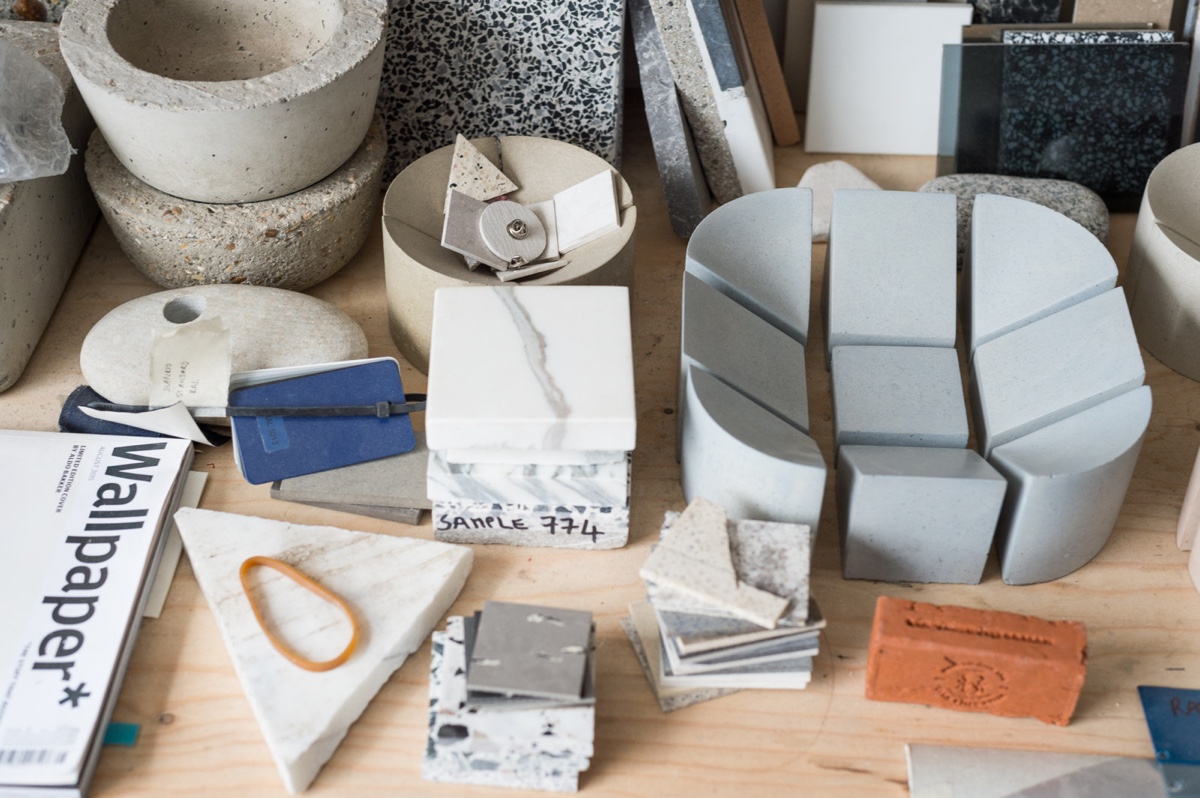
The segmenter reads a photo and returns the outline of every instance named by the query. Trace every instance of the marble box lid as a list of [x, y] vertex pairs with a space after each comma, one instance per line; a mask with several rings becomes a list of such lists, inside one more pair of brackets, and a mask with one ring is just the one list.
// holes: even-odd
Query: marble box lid
[[628, 289], [621, 287], [596, 286], [484, 286], [441, 288], [435, 295], [425, 431], [430, 449], [510, 448], [536, 450], [632, 450], [635, 443], [636, 427]]

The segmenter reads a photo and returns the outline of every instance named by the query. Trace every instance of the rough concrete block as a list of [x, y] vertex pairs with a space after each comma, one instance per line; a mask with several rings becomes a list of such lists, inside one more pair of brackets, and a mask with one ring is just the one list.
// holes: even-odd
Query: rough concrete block
[[281, 1], [188, 4], [186, 14], [173, 4], [102, 0], [75, 4], [61, 22], [61, 49], [94, 118], [119, 159], [137, 178], [165, 193], [199, 202], [251, 202], [283, 196], [316, 183], [343, 165], [360, 146], [371, 122], [384, 56], [385, 0], [316, 0], [302, 5]]
[[12, 386], [21, 375], [50, 318], [80, 254], [91, 233], [98, 211], [83, 174], [83, 153], [93, 123], [58, 49], [57, 25], [24, 21], [0, 23], [0, 40], [24, 50], [49, 69], [62, 84], [66, 97], [61, 121], [76, 152], [66, 174], [0, 186], [0, 316], [5, 330], [0, 338], [0, 392]]
[[886, 446], [842, 446], [837, 474], [838, 515], [843, 577], [896, 582], [903, 581], [977, 584], [981, 578], [1007, 487], [1005, 479], [973, 450]]
[[1122, 289], [1116, 288], [1025, 326], [980, 346], [975, 352], [971, 368], [970, 396], [980, 452], [989, 457], [993, 448], [1075, 414], [1143, 384], [1144, 368]]
[[889, 345], [953, 347], [956, 335], [956, 205], [954, 196], [911, 192], [843, 190], [835, 192], [824, 285], [827, 363], [833, 347], [845, 345]]
[[802, 431], [808, 431], [808, 409], [804, 346], [690, 273], [684, 276], [681, 361], [681, 400], [688, 366], [696, 365], [708, 371]]
[[702, 496], [723, 506], [731, 517], [806, 524], [816, 531], [824, 495], [826, 467], [816, 441], [695, 365], [687, 370], [681, 442], [682, 488], [686, 500]]
[[712, 207], [712, 199], [671, 71], [662, 37], [653, 16], [649, 0], [630, 0], [630, 19], [647, 120], [672, 229], [680, 237], [689, 237]]
[[975, 197], [971, 216], [969, 257], [963, 285], [963, 309], [964, 335], [971, 354], [979, 345], [1115, 287], [1118, 268], [1103, 243], [1087, 229], [1061, 214], [1034, 202], [983, 193]]
[[882, 346], [842, 346], [833, 349], [831, 377], [835, 445], [839, 448], [845, 444], [964, 448], [967, 444], [969, 432], [957, 350], [950, 348]]
[[743, 196], [716, 209], [697, 227], [687, 246], [686, 270], [803, 344], [807, 343], [810, 303], [813, 196], [810, 190], [803, 188], [784, 188]]
[[928, 604], [881, 596], [877, 602], [868, 655], [866, 693], [868, 699], [926, 704], [938, 708], [987, 713], [1007, 717], [1035, 717], [1044, 722], [1067, 726], [1077, 702], [1086, 676], [1086, 628], [1079, 622], [1053, 621], [1012, 613]]
[[1128, 488], [1150, 417], [1152, 403], [1150, 387], [1143, 386], [993, 449], [988, 461], [1009, 480], [1009, 488], [997, 530], [996, 542], [1004, 581], [1009, 584], [1030, 584], [1059, 578], [1085, 565], [1103, 548], [1114, 527]]

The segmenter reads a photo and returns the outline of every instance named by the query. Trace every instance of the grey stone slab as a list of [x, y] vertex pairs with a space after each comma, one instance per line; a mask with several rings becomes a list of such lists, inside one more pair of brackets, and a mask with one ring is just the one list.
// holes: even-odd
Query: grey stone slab
[[931, 582], [977, 584], [981, 579], [1007, 487], [1004, 477], [972, 450], [881, 446], [843, 446], [836, 478], [843, 578], [901, 582]]
[[1003, 580], [1009, 584], [1029, 584], [1061, 578], [1088, 563], [1105, 545], [1116, 523], [1138, 457], [1152, 408], [1151, 388], [1143, 386], [994, 449], [988, 460], [1010, 483], [996, 538]]
[[488, 601], [484, 605], [476, 631], [474, 646], [467, 672], [467, 686], [470, 691], [552, 697], [568, 700], [577, 699], [582, 695], [592, 624], [592, 614], [588, 612], [533, 605]]
[[591, 550], [619, 548], [627, 543], [629, 531], [629, 507], [611, 507], [563, 505], [526, 505], [485, 502], [451, 502], [435, 501], [432, 510], [435, 539], [444, 542], [479, 544], [498, 544]]
[[826, 466], [816, 441], [703, 370], [691, 366], [686, 379], [681, 445], [682, 485], [685, 499], [703, 496], [725, 507], [729, 516], [805, 524], [817, 530], [824, 493]]
[[[298, 503], [320, 508], [333, 510], [350, 514], [366, 516], [411, 525], [420, 525], [423, 510], [419, 508], [391, 507], [375, 505], [353, 504], [330, 502], [299, 501]], [[272, 498], [278, 499], [277, 491], [272, 487]]]
[[653, 16], [649, 0], [630, 0], [630, 21], [649, 129], [672, 228], [677, 236], [689, 237], [712, 207], [712, 200], [691, 132], [679, 98], [663, 41]]
[[0, 40], [36, 58], [61, 82], [66, 94], [61, 121], [75, 151], [66, 174], [0, 185], [0, 318], [4, 318], [0, 347], [0, 392], [10, 388], [21, 375], [45, 329], [96, 221], [98, 209], [83, 172], [84, 151], [94, 123], [59, 52], [57, 26], [49, 23], [17, 21], [0, 23]]
[[837, 448], [846, 444], [869, 445], [922, 446], [962, 448], [967, 445], [969, 435], [966, 406], [957, 350], [950, 348], [886, 346], [840, 346], [833, 349], [831, 375], [834, 437]]
[[843, 190], [835, 192], [822, 302], [825, 308], [827, 363], [834, 347], [846, 345], [888, 345], [954, 347], [956, 332], [956, 208], [953, 196], [889, 191]]
[[662, 711], [667, 713], [736, 692], [737, 688], [666, 688], [660, 684], [661, 669], [659, 663], [661, 652], [656, 637], [649, 637], [650, 645], [646, 646], [643, 642], [634, 617], [621, 618], [621, 626], [629, 640], [645, 676]]
[[750, 194], [728, 203], [713, 211], [696, 230], [689, 241], [686, 258], [687, 271], [803, 344], [807, 342], [809, 322], [813, 196], [808, 188], [784, 188]]
[[815, 601], [810, 599], [808, 614], [805, 619], [798, 621], [786, 615], [774, 630], [765, 630], [744, 620], [655, 607], [660, 627], [683, 656], [698, 656], [737, 647], [750, 647], [794, 636], [807, 636], [819, 632], [826, 624]]
[[995, 448], [1142, 385], [1145, 371], [1122, 288], [1115, 288], [981, 345], [975, 352], [971, 368], [970, 395], [978, 444], [985, 457]]
[[427, 475], [427, 492], [432, 501], [491, 502], [532, 505], [579, 505], [624, 506], [629, 502], [630, 456], [618, 462], [588, 465], [511, 465], [491, 463], [449, 463], [441, 451], [430, 453]]
[[1104, 244], [1086, 229], [1060, 213], [1036, 203], [1009, 197], [981, 194], [974, 198], [970, 232], [970, 257], [963, 284], [963, 323], [968, 352], [1012, 330], [1114, 288], [1117, 277], [1117, 266]]
[[277, 481], [271, 487], [271, 497], [287, 501], [328, 506], [341, 505], [353, 505], [405, 509], [430, 509], [433, 505], [427, 496], [426, 475], [430, 453], [426, 445], [424, 432], [415, 432], [416, 444], [408, 453]]
[[703, 368], [796, 428], [806, 432], [809, 427], [804, 345], [718, 291], [693, 274], [684, 273], [681, 361], [681, 389], [687, 369], [693, 365]]
[[950, 193], [957, 197], [958, 239], [958, 257], [960, 268], [963, 264], [969, 242], [971, 215], [974, 197], [979, 194], [991, 194], [1027, 200], [1057, 211], [1083, 226], [1103, 243], [1107, 241], [1110, 227], [1110, 214], [1104, 202], [1098, 194], [1085, 186], [1065, 180], [1019, 177], [989, 174], [950, 174], [932, 179], [920, 187], [919, 192]]

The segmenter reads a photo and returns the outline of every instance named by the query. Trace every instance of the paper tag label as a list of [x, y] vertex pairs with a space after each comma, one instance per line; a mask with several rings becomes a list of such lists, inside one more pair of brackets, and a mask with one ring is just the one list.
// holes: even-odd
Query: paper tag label
[[288, 449], [290, 445], [283, 418], [277, 417], [256, 417], [257, 425], [264, 448], [270, 454]]
[[181, 402], [190, 407], [205, 406], [223, 407], [227, 404], [230, 377], [232, 372], [229, 331], [217, 315], [187, 323], [156, 334], [151, 353], [151, 386], [149, 401], [152, 406], [163, 406]]

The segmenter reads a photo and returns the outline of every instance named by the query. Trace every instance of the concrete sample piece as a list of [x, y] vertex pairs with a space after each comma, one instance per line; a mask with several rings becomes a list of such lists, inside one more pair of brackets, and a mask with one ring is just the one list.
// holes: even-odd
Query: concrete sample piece
[[1200, 263], [1200, 192], [1196, 188], [1200, 175], [1200, 144], [1193, 144], [1170, 155], [1153, 170], [1147, 183], [1134, 233], [1125, 279], [1133, 322], [1140, 344], [1166, 365], [1192, 380], [1200, 380], [1200, 348], [1194, 344], [1200, 337]]
[[605, 507], [590, 505], [523, 505], [508, 503], [434, 501], [432, 510], [435, 539], [447, 543], [494, 544], [591, 550], [620, 548], [628, 542], [629, 524], [629, 506]]
[[1166, 29], [1171, 27], [1174, 4], [1171, 0], [1074, 0], [1072, 21], [1076, 23], [1143, 22], [1151, 22], [1158, 28]]
[[233, 372], [366, 358], [367, 341], [360, 327], [346, 314], [331, 304], [303, 294], [258, 286], [214, 285], [158, 292], [128, 302], [107, 313], [89, 332], [81, 347], [80, 364], [83, 375], [93, 389], [112, 402], [136, 405], [149, 404], [151, 351], [156, 335], [189, 323], [218, 317], [228, 329]]
[[272, 485], [271, 496], [280, 500], [311, 504], [334, 505], [356, 505], [405, 509], [429, 509], [433, 506], [427, 495], [426, 475], [430, 454], [426, 445], [424, 432], [417, 431], [415, 435], [416, 445], [407, 453], [277, 481]]
[[670, 69], [665, 48], [648, 0], [630, 0], [630, 22], [649, 130], [672, 229], [679, 237], [688, 237], [712, 207], [712, 200], [691, 132]]
[[837, 448], [847, 444], [965, 448], [969, 433], [957, 350], [950, 348], [880, 346], [842, 346], [833, 349], [831, 375], [834, 437]]
[[[572, 286], [442, 288], [435, 297], [433, 350], [427, 390], [426, 431], [429, 449], [474, 448], [511, 448], [537, 450], [631, 450], [635, 447], [636, 425], [628, 290], [622, 287]], [[504, 386], [502, 391], [481, 390], [481, 386]]]
[[813, 198], [812, 225], [812, 242], [817, 243], [828, 241], [833, 205], [834, 191], [842, 189], [881, 190], [881, 187], [852, 165], [842, 160], [833, 160], [816, 164], [807, 169], [799, 182], [798, 187], [811, 189]]
[[691, 366], [687, 373], [681, 441], [682, 486], [687, 501], [701, 496], [722, 505], [730, 516], [805, 524], [815, 530], [819, 522], [827, 469], [816, 441], [703, 370]]
[[137, 178], [163, 192], [199, 202], [251, 202], [282, 196], [314, 184], [336, 170], [359, 148], [371, 121], [383, 62], [385, 0], [321, 0], [220, 3], [213, 0], [188, 4], [186, 14], [175, 5], [139, 0], [96, 0], [72, 4], [61, 25], [61, 49], [92, 114], [117, 157]]
[[889, 191], [844, 190], [836, 192], [822, 299], [825, 311], [827, 365], [833, 348], [844, 345], [897, 345], [953, 348], [956, 335], [956, 208], [953, 196]]
[[680, 384], [682, 405], [686, 371], [694, 365], [708, 371], [805, 433], [809, 429], [805, 351], [803, 345], [691, 274], [685, 273], [684, 278]]
[[1004, 717], [1031, 717], [1065, 727], [1073, 713], [1086, 675], [1086, 629], [1080, 622], [1052, 621], [1012, 613], [928, 604], [880, 596], [877, 602], [867, 663], [866, 698], [922, 704], [961, 711], [985, 712]]
[[629, 499], [630, 464], [628, 458], [614, 463], [590, 465], [543, 465], [463, 464], [449, 463], [440, 451], [430, 454], [427, 475], [427, 492], [431, 500], [453, 502], [484, 502], [535, 505], [590, 505], [614, 507], [626, 506]]
[[1152, 403], [1150, 387], [1143, 386], [993, 449], [988, 461], [1010, 482], [995, 541], [1004, 581], [1009, 584], [1031, 584], [1059, 578], [1082, 567], [1100, 552], [1115, 526], [1136, 462], [1150, 417]]
[[807, 152], [827, 152], [936, 155], [938, 148], [938, 135], [942, 46], [961, 42], [962, 27], [971, 23], [972, 7], [964, 3], [888, 2], [860, 3], [818, 2], [815, 9], [811, 67], [804, 142]]
[[[429, 541], [310, 526], [202, 510], [182, 509], [175, 517], [199, 585], [216, 620], [236, 671], [287, 789], [294, 794], [307, 788], [380, 687], [425, 640], [440, 617], [455, 600], [472, 566], [471, 550]], [[347, 602], [368, 632], [345, 664], [323, 673], [297, 668], [276, 651], [261, 628], [239, 578], [239, 567], [250, 556], [269, 556], [293, 566]], [[258, 603], [269, 605], [276, 633], [290, 642], [304, 641], [306, 654], [316, 650], [318, 659], [330, 658], [345, 646], [344, 616], [325, 601], [293, 588], [282, 575], [260, 568], [251, 584]]]
[[1181, 550], [1191, 550], [1194, 546], [1200, 526], [1200, 450], [1198, 450], [1180, 512], [1176, 534], [1177, 547]]
[[1114, 288], [1118, 269], [1106, 247], [1093, 234], [1063, 215], [1035, 203], [1013, 198], [982, 194], [975, 197], [971, 221], [968, 266], [963, 283], [963, 328], [969, 354], [986, 342]]
[[970, 397], [979, 448], [986, 458], [994, 448], [1096, 405], [1142, 384], [1145, 373], [1138, 342], [1131, 324], [1122, 289], [1116, 288], [1019, 328], [976, 349], [971, 366]]
[[345, 164], [315, 184], [279, 198], [239, 204], [221, 205], [183, 200], [160, 191], [138, 179], [120, 163], [98, 129], [91, 137], [86, 165], [88, 179], [106, 219], [123, 251], [140, 271], [160, 286], [174, 288], [216, 283], [245, 283], [301, 291], [323, 280], [342, 268], [359, 250], [374, 227], [384, 156], [383, 129], [375, 124], [361, 146]]
[[[384, 175], [387, 181], [427, 153], [452, 142], [458, 132], [470, 139], [497, 134], [542, 137], [579, 147], [615, 166], [620, 163], [623, 105], [624, 1], [606, 0], [556, 5], [552, 13], [536, 13], [522, 0], [481, 0], [467, 4], [454, 0], [389, 3], [387, 47], [378, 109], [388, 127], [389, 163]], [[520, 186], [528, 185], [508, 171], [508, 164], [491, 159]]]
[[748, 195], [715, 209], [697, 228], [688, 243], [685, 270], [803, 344], [808, 337], [811, 274], [811, 243], [810, 226], [813, 215], [813, 198], [810, 190], [785, 188]]
[[927, 582], [977, 584], [981, 578], [1007, 488], [1004, 478], [973, 450], [886, 446], [842, 446], [837, 471], [837, 501], [843, 577], [894, 582]]
[[[414, 162], [393, 181], [385, 197], [383, 209], [384, 256], [390, 332], [404, 359], [421, 371], [428, 371], [434, 292], [441, 287], [502, 284], [489, 270], [467, 271], [460, 256], [440, 246], [443, 223], [444, 193], [454, 150], [448, 145]], [[498, 139], [473, 139], [471, 143], [520, 187], [509, 199], [526, 205], [551, 200], [556, 193], [609, 168], [605, 161], [572, 145], [546, 139], [511, 136]], [[567, 266], [527, 280], [522, 285], [633, 285], [634, 236], [637, 214], [628, 184], [618, 176], [617, 192], [621, 214], [621, 229], [571, 252]]]
[[79, 256], [92, 231], [98, 210], [83, 176], [83, 150], [94, 124], [57, 49], [57, 27], [48, 23], [24, 22], [0, 22], [0, 42], [14, 46], [34, 57], [60, 81], [67, 96], [61, 119], [73, 147], [80, 152], [74, 154], [68, 171], [62, 175], [0, 185], [0, 318], [4, 318], [4, 332], [0, 340], [0, 392], [10, 388], [20, 377], [51, 316]]
[[959, 265], [962, 266], [968, 244], [973, 200], [977, 194], [990, 194], [1026, 200], [1042, 205], [1068, 217], [1087, 229], [1102, 242], [1107, 242], [1110, 226], [1110, 214], [1101, 197], [1086, 186], [1064, 180], [1017, 177], [987, 174], [950, 174], [932, 179], [921, 186], [917, 191], [955, 194], [958, 199], [958, 241]]

